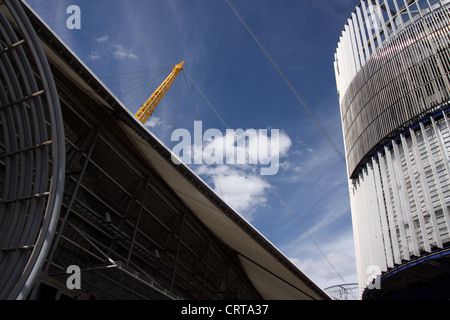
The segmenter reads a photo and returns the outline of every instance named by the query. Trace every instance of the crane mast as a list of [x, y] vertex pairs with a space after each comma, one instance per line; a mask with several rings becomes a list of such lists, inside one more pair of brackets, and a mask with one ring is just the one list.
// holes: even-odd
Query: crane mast
[[171, 73], [165, 80], [156, 90], [144, 104], [136, 114], [135, 116], [141, 123], [145, 124], [159, 103], [178, 75], [182, 71], [185, 62], [184, 61], [174, 67]]

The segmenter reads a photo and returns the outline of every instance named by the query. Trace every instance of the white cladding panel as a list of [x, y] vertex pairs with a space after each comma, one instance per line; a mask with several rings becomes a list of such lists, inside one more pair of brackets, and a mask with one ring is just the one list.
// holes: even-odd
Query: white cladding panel
[[350, 193], [354, 227], [359, 274], [360, 288], [364, 289], [369, 283], [370, 268], [375, 265], [383, 273], [396, 264], [401, 264], [403, 260], [409, 261], [412, 256], [420, 256], [422, 252], [431, 252], [432, 248], [443, 248], [444, 243], [450, 243], [450, 171], [449, 160], [450, 141], [449, 118], [443, 111], [438, 120], [431, 118], [427, 124], [421, 123], [415, 131], [411, 129], [408, 135], [401, 135], [400, 140], [395, 140], [368, 163], [356, 179], [351, 180]]
[[359, 285], [361, 292], [378, 276], [392, 268], [432, 250], [450, 245], [450, 124], [448, 115], [450, 102], [450, 0], [362, 0], [351, 14], [345, 25], [336, 50], [334, 67], [340, 104], [348, 171]]
[[439, 9], [450, 2], [450, 0], [419, 0], [415, 1], [393, 0], [386, 0], [366, 1], [362, 0], [348, 19], [338, 45], [338, 49], [335, 56], [336, 64], [337, 87], [341, 100], [344, 95], [353, 78], [377, 50], [383, 46], [391, 37], [396, 35], [400, 31], [424, 16], [431, 12]]

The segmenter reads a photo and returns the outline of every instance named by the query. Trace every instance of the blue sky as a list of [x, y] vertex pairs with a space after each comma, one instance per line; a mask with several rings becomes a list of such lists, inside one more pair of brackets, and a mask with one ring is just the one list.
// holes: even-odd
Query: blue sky
[[[148, 128], [169, 147], [173, 147], [172, 132], [180, 127], [192, 131], [195, 120], [202, 121], [203, 129], [215, 128], [225, 132], [226, 127], [211, 109], [212, 105], [230, 129], [278, 129], [282, 132], [280, 170], [275, 176], [262, 176], [250, 166], [192, 167], [201, 177], [321, 288], [343, 283], [357, 282], [352, 227], [345, 165], [225, 0], [26, 0], [42, 18], [119, 98], [134, 113], [171, 71], [171, 66], [185, 60], [185, 72], [180, 75], [153, 115]], [[344, 152], [338, 100], [333, 67], [334, 53], [344, 24], [357, 4], [358, 0], [230, 0], [286, 75], [340, 150]], [[71, 4], [81, 8], [81, 29], [68, 30], [66, 23], [69, 16], [66, 11]], [[331, 267], [329, 260], [340, 275]]]

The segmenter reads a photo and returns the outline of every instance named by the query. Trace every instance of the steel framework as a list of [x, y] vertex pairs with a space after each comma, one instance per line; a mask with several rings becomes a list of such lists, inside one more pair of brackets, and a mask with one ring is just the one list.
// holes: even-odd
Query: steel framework
[[[87, 104], [77, 99], [83, 95], [58, 83], [62, 108], [65, 121], [67, 154], [66, 183], [60, 221], [44, 271], [50, 276], [63, 282], [67, 277], [65, 270], [70, 265], [75, 264], [81, 266], [83, 278], [83, 291], [98, 299], [254, 299], [260, 297], [229, 256], [217, 242], [196, 220], [192, 213], [183, 205], [158, 176], [134, 155], [139, 151], [127, 148], [116, 137], [120, 129], [101, 125], [93, 107], [94, 113], [80, 107]], [[38, 297], [40, 291], [38, 286], [33, 293]]]
[[329, 287], [324, 289], [325, 292], [334, 300], [355, 300], [358, 295], [358, 284], [356, 283], [351, 283], [347, 284], [342, 284]]

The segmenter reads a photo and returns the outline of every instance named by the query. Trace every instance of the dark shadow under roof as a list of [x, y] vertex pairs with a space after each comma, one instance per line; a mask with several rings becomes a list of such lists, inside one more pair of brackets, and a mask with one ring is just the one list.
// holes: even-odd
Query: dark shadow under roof
[[105, 117], [113, 117], [128, 135], [130, 140], [135, 142], [135, 146], [165, 182], [204, 225], [218, 238], [235, 251], [249, 279], [264, 299], [273, 300], [316, 300], [329, 299], [329, 297], [258, 231], [226, 203], [203, 181], [190, 169], [184, 165], [175, 165], [171, 159], [172, 153], [156, 136], [146, 129], [90, 70], [28, 6], [24, 4], [25, 9], [41, 41], [51, 66], [66, 74], [77, 86], [85, 91], [104, 108]]

